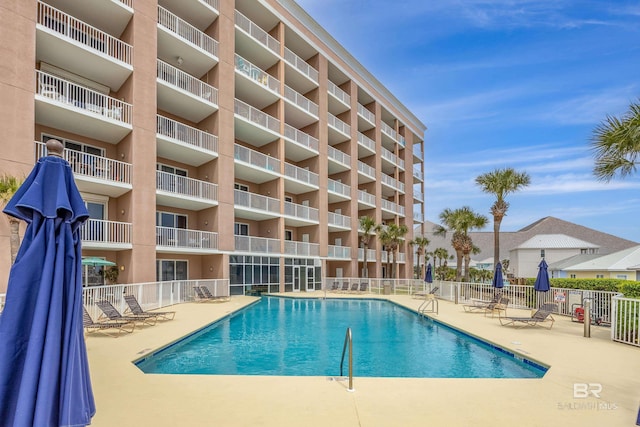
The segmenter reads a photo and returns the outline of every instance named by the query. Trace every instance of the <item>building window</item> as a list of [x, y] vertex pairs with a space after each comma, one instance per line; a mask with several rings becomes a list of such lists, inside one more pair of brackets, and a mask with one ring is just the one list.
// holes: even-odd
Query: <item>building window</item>
[[249, 234], [249, 225], [245, 223], [234, 223], [234, 234], [237, 235], [248, 236]]
[[618, 279], [627, 280], [628, 275], [627, 277], [627, 275], [619, 274], [620, 275], [616, 275], [617, 280]]
[[242, 191], [247, 192], [249, 191], [249, 187], [247, 185], [241, 184], [236, 184], [238, 183], [234, 184], [234, 189]]
[[187, 227], [187, 216], [168, 212], [156, 212], [156, 225], [164, 227], [186, 229]]
[[292, 241], [293, 239], [293, 234], [292, 230], [285, 230], [284, 235], [284, 239], [288, 241]]
[[576, 278], [576, 274], [572, 274], [571, 273], [570, 278], [575, 279]]
[[156, 260], [157, 274], [157, 281], [188, 280], [188, 265], [186, 260]]
[[596, 278], [600, 279], [604, 278], [604, 275], [602, 274], [596, 274]]
[[543, 258], [545, 258], [545, 250], [543, 249], [541, 249], [540, 253], [540, 257]]

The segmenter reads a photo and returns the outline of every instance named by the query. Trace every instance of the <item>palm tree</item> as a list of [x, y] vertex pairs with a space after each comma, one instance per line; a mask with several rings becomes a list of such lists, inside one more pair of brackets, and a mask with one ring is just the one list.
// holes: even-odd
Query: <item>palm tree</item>
[[[396, 254], [399, 246], [404, 237], [408, 232], [407, 226], [403, 224], [399, 225], [392, 223], [387, 225], [378, 225], [376, 228], [380, 242], [384, 245], [388, 255], [387, 258], [387, 272], [389, 272], [389, 264], [392, 264], [391, 274], [387, 277], [396, 278], [396, 273], [397, 259]], [[389, 260], [391, 256], [392, 261]]]
[[418, 278], [423, 277], [420, 263], [420, 259], [423, 254], [425, 254], [425, 263], [426, 263], [427, 256], [425, 253], [425, 248], [430, 243], [429, 239], [423, 236], [418, 236], [409, 242], [409, 244], [416, 247], [417, 261], [417, 270]]
[[[447, 261], [450, 257], [447, 249], [439, 247], [441, 248], [437, 248], [433, 251], [434, 261], [434, 268], [436, 272], [441, 275], [441, 279], [444, 280], [445, 276], [443, 269], [443, 260], [446, 268]], [[437, 260], [438, 264], [436, 268], [435, 264]]]
[[[476, 214], [468, 205], [454, 210], [447, 208], [440, 213], [439, 217], [443, 225], [438, 225], [434, 227], [435, 234], [445, 236], [448, 231], [453, 233], [451, 242], [452, 246], [456, 252], [456, 281], [460, 281], [462, 277], [462, 264], [464, 256], [468, 256], [473, 250], [473, 244], [472, 240], [468, 234], [470, 230], [483, 228], [486, 224], [488, 220], [484, 215]], [[465, 280], [468, 280], [468, 267], [465, 273]]]
[[525, 172], [518, 172], [512, 168], [498, 169], [478, 176], [475, 181], [481, 188], [483, 192], [495, 195], [496, 199], [490, 209], [492, 215], [494, 220], [494, 267], [500, 259], [500, 244], [499, 235], [501, 223], [509, 207], [509, 203], [504, 199], [508, 194], [513, 193], [529, 185], [530, 183], [530, 176]]
[[364, 277], [368, 279], [368, 263], [367, 254], [371, 238], [371, 234], [376, 228], [375, 220], [369, 216], [362, 216], [359, 220], [359, 224], [360, 228], [363, 232], [363, 234], [360, 238], [364, 249]]
[[[5, 206], [11, 199], [20, 187], [22, 185], [22, 181], [14, 176], [4, 174], [0, 179], [0, 205]], [[19, 227], [20, 221], [14, 217], [7, 215], [10, 227], [10, 240], [11, 264], [14, 263], [20, 244]]]
[[599, 179], [609, 182], [618, 173], [622, 179], [636, 171], [636, 166], [640, 152], [640, 100], [630, 103], [629, 110], [620, 118], [609, 116], [599, 125], [593, 131], [591, 147], [595, 157], [594, 175]]
[[384, 248], [387, 253], [386, 272], [387, 279], [390, 275], [391, 244], [392, 238], [388, 225], [380, 224], [375, 227], [376, 234], [381, 244]]

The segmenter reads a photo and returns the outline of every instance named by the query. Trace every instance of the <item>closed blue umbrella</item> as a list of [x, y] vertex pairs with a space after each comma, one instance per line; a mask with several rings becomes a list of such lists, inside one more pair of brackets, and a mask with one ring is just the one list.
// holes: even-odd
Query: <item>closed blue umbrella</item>
[[68, 163], [61, 158], [62, 146], [58, 141], [48, 140], [47, 145], [50, 155], [40, 159], [28, 177], [5, 208], [4, 213], [28, 222], [22, 244], [10, 272], [4, 312], [0, 318], [0, 422], [3, 426], [84, 426], [90, 424], [95, 408], [83, 334], [80, 226], [88, 219], [88, 213], [76, 186]]
[[504, 287], [503, 275], [502, 270], [502, 266], [500, 262], [498, 262], [495, 267], [492, 283], [493, 287], [499, 289]]
[[428, 283], [432, 283], [433, 282], [432, 271], [432, 267], [430, 263], [428, 263], [427, 267], [424, 281]]
[[539, 292], [546, 292], [550, 290], [550, 282], [548, 274], [548, 269], [547, 271], [548, 266], [545, 260], [543, 259], [538, 265], [539, 271], [538, 269], [538, 274], [534, 284], [534, 289]]

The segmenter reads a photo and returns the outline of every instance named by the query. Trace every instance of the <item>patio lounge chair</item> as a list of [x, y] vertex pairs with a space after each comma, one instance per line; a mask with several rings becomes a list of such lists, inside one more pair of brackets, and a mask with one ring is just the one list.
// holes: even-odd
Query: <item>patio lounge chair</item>
[[203, 286], [195, 286], [194, 289], [199, 300], [203, 302], [212, 301], [217, 302], [226, 301], [230, 298], [227, 296], [215, 296], [211, 293], [207, 287]]
[[351, 288], [350, 291], [353, 292], [358, 292], [359, 288], [359, 283], [355, 282], [351, 284]]
[[360, 286], [359, 291], [363, 293], [368, 292], [368, 286], [369, 286], [368, 282], [363, 282], [359, 284], [361, 285]]
[[96, 304], [98, 307], [109, 320], [120, 320], [137, 322], [141, 322], [144, 324], [155, 325], [158, 316], [147, 314], [136, 315], [130, 314], [125, 316], [120, 313], [108, 300], [97, 301]]
[[[98, 331], [117, 338], [122, 332], [127, 333], [131, 333], [135, 328], [135, 323], [128, 321], [116, 321], [94, 322], [87, 310], [83, 305], [83, 328], [89, 333]], [[114, 335], [112, 331], [117, 333]]]
[[501, 297], [501, 293], [495, 293], [491, 300], [487, 301], [488, 300], [471, 300], [471, 304], [463, 304], [463, 308], [465, 312], [474, 312], [478, 311], [483, 312], [492, 305], [496, 304], [500, 301]]
[[174, 318], [176, 311], [172, 311], [154, 312], [144, 311], [137, 300], [135, 296], [131, 295], [125, 295], [124, 298], [129, 308], [130, 312], [134, 315], [138, 316], [145, 315], [152, 315], [165, 320], [171, 320]]
[[516, 327], [535, 326], [539, 325], [542, 326], [544, 322], [550, 322], [548, 329], [552, 328], [554, 322], [554, 318], [551, 314], [556, 308], [556, 304], [544, 304], [530, 317], [501, 317], [499, 318], [501, 325], [512, 325]]
[[349, 291], [349, 282], [343, 282], [342, 286], [341, 291], [345, 292]]
[[428, 291], [424, 291], [416, 292], [414, 293], [414, 297], [418, 297], [431, 298], [435, 297], [435, 293], [439, 290], [439, 287], [437, 286]]
[[490, 315], [493, 317], [497, 313], [499, 317], [503, 313], [506, 317], [506, 310], [509, 302], [509, 298], [505, 297], [501, 297], [497, 303], [491, 304], [484, 309], [485, 316]]

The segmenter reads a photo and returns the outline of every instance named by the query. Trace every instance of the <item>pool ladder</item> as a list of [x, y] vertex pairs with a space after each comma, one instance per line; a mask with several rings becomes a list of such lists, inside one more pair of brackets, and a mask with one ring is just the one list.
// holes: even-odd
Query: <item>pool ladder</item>
[[422, 316], [426, 317], [425, 313], [433, 313], [438, 314], [439, 308], [438, 301], [434, 294], [430, 293], [425, 296], [425, 301], [420, 305], [418, 309], [418, 313]]
[[340, 376], [343, 377], [343, 368], [345, 355], [348, 345], [348, 374], [349, 382], [348, 391], [352, 392], [355, 391], [353, 387], [353, 363], [352, 340], [352, 333], [350, 328], [347, 328], [343, 348], [341, 359], [340, 368]]

